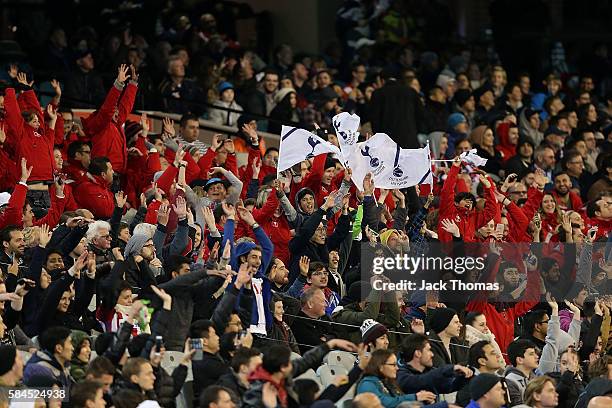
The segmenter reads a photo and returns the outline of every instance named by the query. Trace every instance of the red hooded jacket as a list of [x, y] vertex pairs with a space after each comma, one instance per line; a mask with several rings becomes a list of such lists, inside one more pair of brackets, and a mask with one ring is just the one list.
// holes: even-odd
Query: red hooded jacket
[[516, 144], [511, 144], [509, 140], [509, 129], [511, 128], [510, 123], [503, 122], [498, 125], [497, 130], [497, 134], [499, 138], [499, 144], [495, 145], [495, 150], [499, 151], [502, 156], [502, 165], [517, 154], [516, 150], [517, 146]]
[[[129, 82], [122, 97], [121, 95], [122, 89], [118, 87], [117, 81], [109, 92], [101, 108], [82, 120], [85, 133], [92, 137], [92, 148], [91, 157], [107, 157], [110, 161], [114, 171], [118, 173], [124, 174], [126, 169], [127, 157], [126, 139], [122, 127], [132, 109], [137, 89], [137, 85], [133, 82]], [[119, 114], [116, 121], [112, 121], [115, 110], [117, 106]]]
[[22, 93], [23, 104], [35, 110], [40, 122], [40, 127], [36, 130], [25, 122], [23, 118], [16, 97], [14, 88], [6, 88], [4, 101], [6, 113], [6, 122], [10, 130], [11, 143], [13, 144], [16, 154], [15, 162], [20, 164], [21, 158], [25, 158], [29, 166], [34, 166], [28, 181], [53, 181], [54, 167], [53, 144], [54, 140], [54, 130], [46, 128], [44, 124], [44, 116], [36, 96], [32, 90], [27, 91]]
[[269, 194], [268, 198], [262, 208], [253, 210], [253, 216], [256, 222], [261, 225], [264, 230], [271, 240], [274, 245], [274, 256], [279, 257], [287, 266], [289, 263], [290, 254], [289, 252], [288, 243], [292, 238], [288, 221], [284, 213], [279, 217], [275, 217], [274, 213], [279, 204], [279, 201], [276, 194], [277, 190], [273, 188]]
[[[457, 224], [461, 234], [461, 238], [466, 242], [475, 242], [475, 231], [490, 220], [495, 218], [498, 211], [496, 199], [491, 188], [485, 188], [485, 198], [486, 202], [483, 215], [478, 215], [473, 208], [468, 211], [460, 208], [455, 205], [455, 187], [460, 169], [460, 166], [451, 166], [440, 195], [440, 199], [439, 220], [447, 219], [454, 220]], [[452, 235], [442, 229], [441, 224], [439, 222], [438, 234], [440, 242], [452, 242]], [[482, 221], [478, 222], [477, 217]]]

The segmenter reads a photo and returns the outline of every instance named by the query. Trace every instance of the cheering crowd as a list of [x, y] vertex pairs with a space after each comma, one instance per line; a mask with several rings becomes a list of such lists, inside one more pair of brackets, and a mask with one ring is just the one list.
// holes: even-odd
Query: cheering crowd
[[[129, 120], [136, 104], [150, 97], [151, 88], [140, 89], [145, 73], [135, 38], [125, 38], [126, 58], [113, 67], [115, 76], [95, 110], [79, 118], [70, 108], [76, 100], [95, 93], [98, 82], [84, 80], [80, 98], [69, 81], [49, 80], [50, 96], [18, 64], [8, 64], [0, 98], [0, 379], [2, 408], [18, 402], [10, 390], [31, 388], [65, 390], [64, 404], [87, 408], [118, 407], [354, 407], [585, 408], [612, 407], [612, 253], [609, 242], [612, 223], [612, 96], [603, 96], [593, 77], [583, 72], [577, 83], [553, 71], [545, 77], [543, 89], [532, 90], [528, 72], [510, 79], [501, 65], [479, 66], [490, 76], [474, 78], [470, 56], [459, 55], [444, 66], [434, 52], [421, 52], [419, 65], [395, 28], [402, 15], [398, 0], [370, 15], [401, 54], [398, 62], [376, 71], [365, 50], [372, 45], [367, 36], [347, 44], [354, 59], [345, 75], [322, 60], [297, 60], [288, 45], [278, 47], [271, 66], [255, 71], [261, 60], [216, 32], [213, 15], [201, 16], [206, 47], [224, 40], [234, 67], [215, 71], [214, 96], [205, 114], [194, 108], [206, 94], [185, 76], [190, 47], [178, 47], [167, 58], [168, 78], [157, 91], [167, 111], [182, 114], [179, 124], [162, 117], [160, 133], [154, 133], [151, 119], [143, 112], [138, 120]], [[280, 134], [282, 125], [305, 128], [335, 146], [341, 147], [334, 117], [342, 111], [361, 116], [360, 143], [375, 133], [387, 133], [402, 148], [430, 147], [433, 183], [390, 190], [378, 188], [370, 172], [358, 184], [334, 154], [319, 154], [278, 173], [279, 149], [267, 146], [258, 131]], [[376, 290], [391, 277], [372, 273], [371, 248], [377, 257], [479, 254], [486, 266], [461, 274], [468, 282], [495, 283], [497, 289], [459, 295], [436, 290]], [[231, 135], [214, 135], [210, 144], [199, 139], [200, 117], [238, 129]], [[92, 54], [75, 51], [74, 56], [83, 77], [94, 68]], [[338, 17], [348, 30], [359, 31], [355, 12], [343, 7]], [[485, 160], [480, 165], [460, 154], [469, 153]], [[63, 402], [51, 397], [45, 405], [56, 407]], [[66, 88], [73, 99], [62, 99]]]

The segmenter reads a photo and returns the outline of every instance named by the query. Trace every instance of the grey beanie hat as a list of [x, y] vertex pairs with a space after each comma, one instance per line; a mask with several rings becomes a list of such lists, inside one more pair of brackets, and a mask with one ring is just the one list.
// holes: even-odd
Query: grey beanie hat
[[136, 234], [131, 237], [125, 247], [124, 256], [126, 259], [130, 256], [139, 254], [145, 244], [150, 238], [143, 234]]

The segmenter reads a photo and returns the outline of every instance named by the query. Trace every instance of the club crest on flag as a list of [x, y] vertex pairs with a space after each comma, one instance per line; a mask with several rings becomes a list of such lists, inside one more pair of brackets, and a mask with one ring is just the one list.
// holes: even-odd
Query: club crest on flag
[[376, 169], [381, 163], [379, 159], [371, 155], [369, 146], [365, 146], [360, 149], [361, 153], [364, 157], [369, 157], [369, 165], [374, 169]]
[[308, 140], [308, 142], [312, 149], [311, 152], [306, 155], [306, 159], [309, 159], [315, 157], [315, 156], [314, 152], [316, 148], [321, 142], [320, 140], [317, 140], [313, 137], [309, 137]]

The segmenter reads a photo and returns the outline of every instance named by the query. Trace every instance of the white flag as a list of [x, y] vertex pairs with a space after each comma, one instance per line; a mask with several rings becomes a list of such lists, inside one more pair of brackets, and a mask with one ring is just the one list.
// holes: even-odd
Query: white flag
[[468, 152], [463, 152], [460, 156], [461, 159], [477, 167], [486, 165], [487, 161], [488, 160], [481, 157], [476, 153], [477, 151], [476, 149], [472, 149]]
[[358, 143], [348, 157], [348, 162], [353, 174], [352, 178], [357, 187], [362, 190], [363, 180], [368, 172], [372, 173], [375, 187], [388, 189], [405, 188], [420, 184], [432, 184], [433, 180], [431, 169], [429, 146], [419, 149], [401, 149], [387, 134], [377, 133], [366, 142]]
[[304, 129], [287, 126], [282, 126], [281, 137], [277, 170], [277, 174], [303, 161], [325, 153], [332, 153], [340, 156], [340, 151], [337, 147], [314, 134]]
[[359, 135], [360, 117], [355, 114], [351, 114], [347, 112], [342, 112], [333, 117], [332, 121], [340, 145], [340, 149], [344, 152], [345, 147], [354, 146], [357, 142]]

